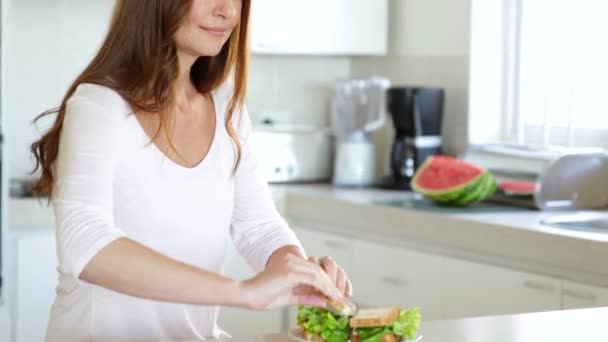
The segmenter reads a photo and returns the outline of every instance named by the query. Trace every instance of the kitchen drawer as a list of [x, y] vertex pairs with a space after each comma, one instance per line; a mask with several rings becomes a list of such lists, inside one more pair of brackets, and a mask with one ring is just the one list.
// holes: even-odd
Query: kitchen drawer
[[596, 287], [567, 281], [563, 281], [561, 295], [563, 309], [570, 309], [594, 307], [599, 307], [608, 306], [608, 288]]
[[324, 233], [299, 227], [295, 227], [294, 229], [308, 256], [316, 256], [320, 257], [327, 256], [331, 256], [349, 275], [352, 271], [353, 242], [350, 238], [328, 233]]
[[446, 318], [481, 316], [560, 310], [560, 293], [561, 281], [557, 279], [495, 266], [455, 259], [447, 259], [445, 263], [445, 270], [443, 284], [444, 307]]
[[440, 295], [441, 272], [443, 261], [442, 257], [389, 246], [361, 241], [356, 241], [354, 245], [354, 253], [352, 278], [354, 286], [354, 300], [362, 305], [385, 306], [399, 305], [404, 308], [410, 308], [416, 306], [420, 307], [421, 314], [425, 320], [441, 318], [442, 314]]

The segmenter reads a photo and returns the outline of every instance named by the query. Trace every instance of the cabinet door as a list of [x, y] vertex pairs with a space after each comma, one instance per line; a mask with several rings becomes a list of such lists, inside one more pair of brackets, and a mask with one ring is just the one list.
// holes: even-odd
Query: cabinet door
[[388, 25], [388, 0], [334, 0], [330, 1], [320, 0], [256, 0], [252, 6], [251, 30], [252, 42], [252, 51], [256, 53], [305, 54], [379, 55], [386, 54], [387, 49]]
[[[253, 336], [268, 333], [277, 333], [283, 330], [284, 310], [260, 311], [253, 311], [229, 307], [221, 307], [218, 319], [218, 325], [224, 330], [235, 337]], [[254, 276], [255, 272], [244, 260], [237, 251], [232, 243], [228, 244], [225, 266], [224, 269], [224, 274], [235, 279], [246, 279]]]
[[446, 259], [443, 283], [443, 294], [445, 305], [446, 318], [496, 315], [555, 310], [560, 310], [560, 280], [543, 276], [456, 259]]
[[400, 306], [404, 308], [419, 307], [422, 316], [427, 320], [441, 318], [440, 285], [441, 273], [443, 261], [441, 257], [384, 245], [360, 241], [356, 241], [354, 245], [355, 256], [353, 263], [354, 272], [352, 276], [354, 287], [354, 300], [362, 305], [379, 306]]
[[599, 307], [608, 306], [608, 288], [596, 287], [567, 281], [562, 282], [562, 309], [570, 309], [594, 307]]
[[57, 262], [54, 230], [49, 228], [48, 231], [25, 233], [16, 238], [17, 263], [16, 268], [17, 277], [16, 282], [16, 341], [43, 341], [50, 316], [50, 310], [55, 298], [55, 290], [57, 283], [57, 274], [56, 270]]

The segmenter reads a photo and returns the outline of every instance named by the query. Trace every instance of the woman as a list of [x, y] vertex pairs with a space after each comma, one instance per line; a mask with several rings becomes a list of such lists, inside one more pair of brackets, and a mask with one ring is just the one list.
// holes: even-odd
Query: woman
[[[31, 147], [42, 175], [35, 186], [35, 192], [50, 197], [56, 214], [59, 282], [47, 334], [47, 341], [108, 340], [192, 340], [226, 335], [215, 324], [219, 305], [258, 309], [267, 309], [293, 304], [324, 305], [327, 298], [337, 299], [351, 294], [351, 285], [341, 268], [329, 258], [307, 260], [297, 239], [273, 206], [267, 185], [261, 176], [248, 140], [251, 125], [244, 106], [247, 65], [246, 41], [250, 0], [118, 0], [107, 38], [94, 59], [70, 88], [59, 108], [54, 126]], [[221, 275], [226, 246], [230, 239], [258, 274], [250, 279], [240, 282]]]

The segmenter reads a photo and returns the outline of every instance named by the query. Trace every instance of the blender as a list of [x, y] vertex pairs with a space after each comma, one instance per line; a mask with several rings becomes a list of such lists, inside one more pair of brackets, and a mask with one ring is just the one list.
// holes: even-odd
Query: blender
[[386, 119], [385, 106], [385, 92], [390, 86], [390, 80], [379, 77], [358, 79], [349, 79], [336, 82], [334, 105], [332, 116], [332, 126], [336, 139], [336, 148], [333, 183], [338, 186], [361, 187], [369, 186], [374, 183], [376, 175], [376, 162], [375, 147], [371, 136], [372, 132], [383, 127]]

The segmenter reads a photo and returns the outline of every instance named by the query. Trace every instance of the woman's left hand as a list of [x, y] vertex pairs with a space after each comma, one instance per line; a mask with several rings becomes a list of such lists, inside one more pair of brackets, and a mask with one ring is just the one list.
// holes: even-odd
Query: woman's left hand
[[344, 297], [352, 297], [352, 285], [350, 280], [343, 268], [338, 265], [331, 257], [327, 256], [323, 257], [318, 257], [312, 256], [308, 258], [309, 261], [314, 263], [320, 265], [322, 269], [326, 272], [336, 285], [340, 293], [342, 293]]

